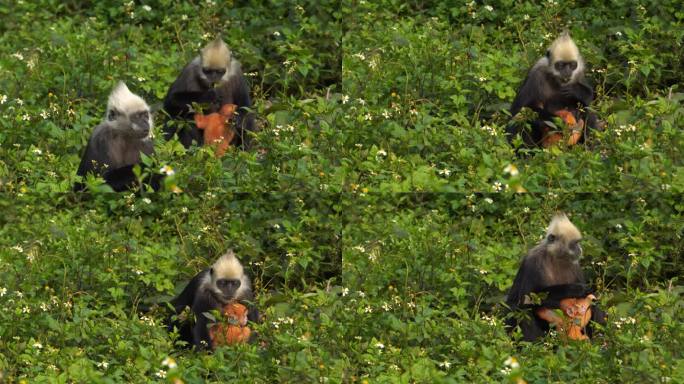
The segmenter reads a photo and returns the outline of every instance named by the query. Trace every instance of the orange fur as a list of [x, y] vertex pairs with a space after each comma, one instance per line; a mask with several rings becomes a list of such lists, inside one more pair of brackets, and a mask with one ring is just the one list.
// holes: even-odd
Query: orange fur
[[222, 323], [215, 324], [209, 329], [209, 333], [214, 349], [221, 346], [232, 345], [242, 343], [246, 343], [249, 339], [251, 331], [247, 324], [247, 317], [248, 309], [243, 305], [236, 302], [232, 302], [225, 305], [223, 309], [223, 315], [229, 321]]
[[229, 123], [236, 109], [236, 104], [226, 104], [221, 107], [219, 112], [206, 115], [196, 113], [194, 117], [197, 128], [204, 131], [203, 134], [205, 144], [215, 146], [216, 150], [216, 156], [220, 157], [224, 155], [235, 135], [235, 131], [231, 128]]
[[[555, 112], [555, 115], [561, 118], [567, 126], [571, 130], [567, 139], [566, 142], [568, 146], [574, 146], [580, 139], [585, 126], [584, 120], [580, 119], [578, 122], [572, 112], [566, 109]], [[543, 147], [549, 147], [564, 139], [564, 133], [560, 132], [549, 132], [549, 127], [546, 127], [546, 133], [542, 143]]]
[[550, 309], [546, 308], [540, 308], [536, 310], [536, 315], [540, 318], [556, 326], [556, 328], [570, 340], [587, 340], [588, 338], [584, 333], [584, 329], [589, 322], [592, 314], [590, 307], [595, 296], [590, 294], [584, 298], [567, 298], [560, 301], [560, 305], [563, 316]]

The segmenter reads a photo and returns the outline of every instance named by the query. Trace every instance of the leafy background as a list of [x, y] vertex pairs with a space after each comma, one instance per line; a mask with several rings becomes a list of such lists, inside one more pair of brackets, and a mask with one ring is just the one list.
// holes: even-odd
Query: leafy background
[[[0, 381], [13, 382], [347, 382], [684, 382], [682, 291], [684, 147], [682, 92], [684, 15], [678, 2], [584, 1], [513, 2], [291, 1], [101, 1], [95, 2], [39, 0], [0, 3], [0, 304]], [[253, 151], [231, 151], [220, 160], [204, 147], [186, 151], [174, 141], [157, 140], [153, 165], [173, 167], [180, 193], [70, 194], [80, 155], [91, 131], [103, 116], [106, 96], [119, 78], [157, 109], [178, 71], [218, 32], [230, 43], [250, 83], [259, 127]], [[538, 344], [522, 344], [504, 332], [501, 302], [514, 276], [521, 255], [538, 241], [552, 213], [566, 210], [585, 236], [583, 265], [611, 319], [593, 342], [564, 344], [554, 335]], [[588, 76], [597, 88], [596, 110], [607, 126], [585, 146], [544, 150], [519, 158], [503, 136], [507, 108], [527, 70], [563, 27], [569, 27], [588, 63]], [[179, 349], [164, 328], [161, 304], [229, 247], [235, 249], [253, 280], [265, 321], [256, 327], [260, 342], [207, 354]]]

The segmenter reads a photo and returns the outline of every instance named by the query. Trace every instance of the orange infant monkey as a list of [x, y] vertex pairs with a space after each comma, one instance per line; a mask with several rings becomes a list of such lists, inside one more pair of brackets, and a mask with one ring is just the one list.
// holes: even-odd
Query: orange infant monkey
[[560, 300], [560, 307], [564, 316], [560, 316], [552, 310], [547, 308], [540, 308], [536, 310], [536, 315], [540, 318], [556, 326], [560, 333], [567, 335], [568, 339], [573, 340], [588, 340], [588, 336], [584, 333], [584, 329], [591, 319], [592, 314], [591, 307], [592, 302], [596, 297], [591, 294], [583, 298], [568, 298]]
[[[584, 120], [580, 118], [578, 121], [573, 113], [567, 109], [562, 109], [553, 113], [557, 116], [570, 128], [570, 134], [566, 142], [568, 146], [572, 146], [578, 143], [583, 134], [585, 126]], [[546, 148], [564, 139], [564, 136], [562, 132], [549, 132], [549, 127], [546, 125], [542, 143], [542, 147]]]
[[228, 319], [228, 323], [218, 323], [212, 326], [209, 330], [209, 335], [211, 339], [213, 348], [215, 349], [220, 346], [232, 345], [242, 343], [247, 343], [251, 334], [251, 330], [247, 325], [248, 320], [247, 315], [248, 311], [245, 305], [235, 302], [230, 302], [223, 307], [223, 316]]
[[221, 108], [219, 112], [206, 115], [199, 113], [194, 114], [194, 118], [198, 130], [203, 130], [204, 143], [215, 146], [216, 150], [216, 156], [220, 157], [224, 155], [235, 135], [235, 131], [231, 128], [229, 123], [235, 112], [236, 108], [236, 104], [224, 104]]

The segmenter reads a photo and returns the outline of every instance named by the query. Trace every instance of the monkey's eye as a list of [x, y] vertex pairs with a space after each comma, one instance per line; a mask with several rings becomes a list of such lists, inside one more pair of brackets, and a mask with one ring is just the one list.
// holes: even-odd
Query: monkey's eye
[[113, 109], [111, 111], [110, 109], [108, 116], [108, 120], [111, 121], [116, 120], [119, 115], [119, 112]]
[[207, 75], [223, 76], [225, 73], [225, 69], [214, 69], [207, 67], [208, 68], [203, 68], [202, 71]]
[[240, 283], [240, 281], [238, 280], [224, 279], [218, 279], [216, 283], [217, 287], [222, 288], [234, 288], [232, 289], [239, 287]]
[[552, 234], [549, 234], [547, 237], [547, 241], [550, 243], [554, 242], [556, 240], [556, 236]]
[[146, 120], [149, 118], [149, 115], [147, 111], [143, 111], [136, 114], [138, 118]]
[[554, 66], [556, 70], [561, 71], [565, 65], [565, 63], [563, 62], [556, 62], [554, 65]]
[[572, 70], [575, 70], [577, 68], [578, 64], [576, 61], [571, 61], [569, 65]]

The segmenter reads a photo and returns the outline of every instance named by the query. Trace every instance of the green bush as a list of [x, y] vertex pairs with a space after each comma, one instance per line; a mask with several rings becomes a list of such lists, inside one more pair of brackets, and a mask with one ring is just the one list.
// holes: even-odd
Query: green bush
[[[684, 15], [679, 2], [583, 1], [558, 2], [339, 1], [85, 1], [26, 0], [0, 3], [0, 305], [0, 382], [159, 382], [182, 383], [221, 382], [422, 383], [497, 382], [684, 383], [682, 256], [684, 252], [684, 94], [682, 90]], [[156, 113], [156, 155], [148, 160], [152, 167], [171, 166], [178, 193], [71, 193], [81, 153], [92, 130], [103, 117], [108, 92], [121, 79], [158, 111], [170, 83], [201, 46], [219, 33], [232, 47], [250, 82], [259, 131], [252, 151], [230, 150], [218, 160], [210, 148], [190, 148], [159, 138], [163, 115]], [[582, 265], [610, 319], [591, 343], [565, 343], [553, 333], [538, 344], [523, 343], [505, 331], [503, 301], [523, 254], [540, 239], [551, 215], [565, 210], [584, 235]], [[509, 105], [529, 68], [563, 27], [569, 28], [587, 62], [589, 79], [597, 86], [594, 108], [606, 127], [581, 147], [540, 149], [519, 158], [503, 134]], [[229, 247], [234, 249], [252, 278], [264, 322], [254, 326], [258, 342], [208, 354], [180, 348], [166, 329], [164, 303]]]

